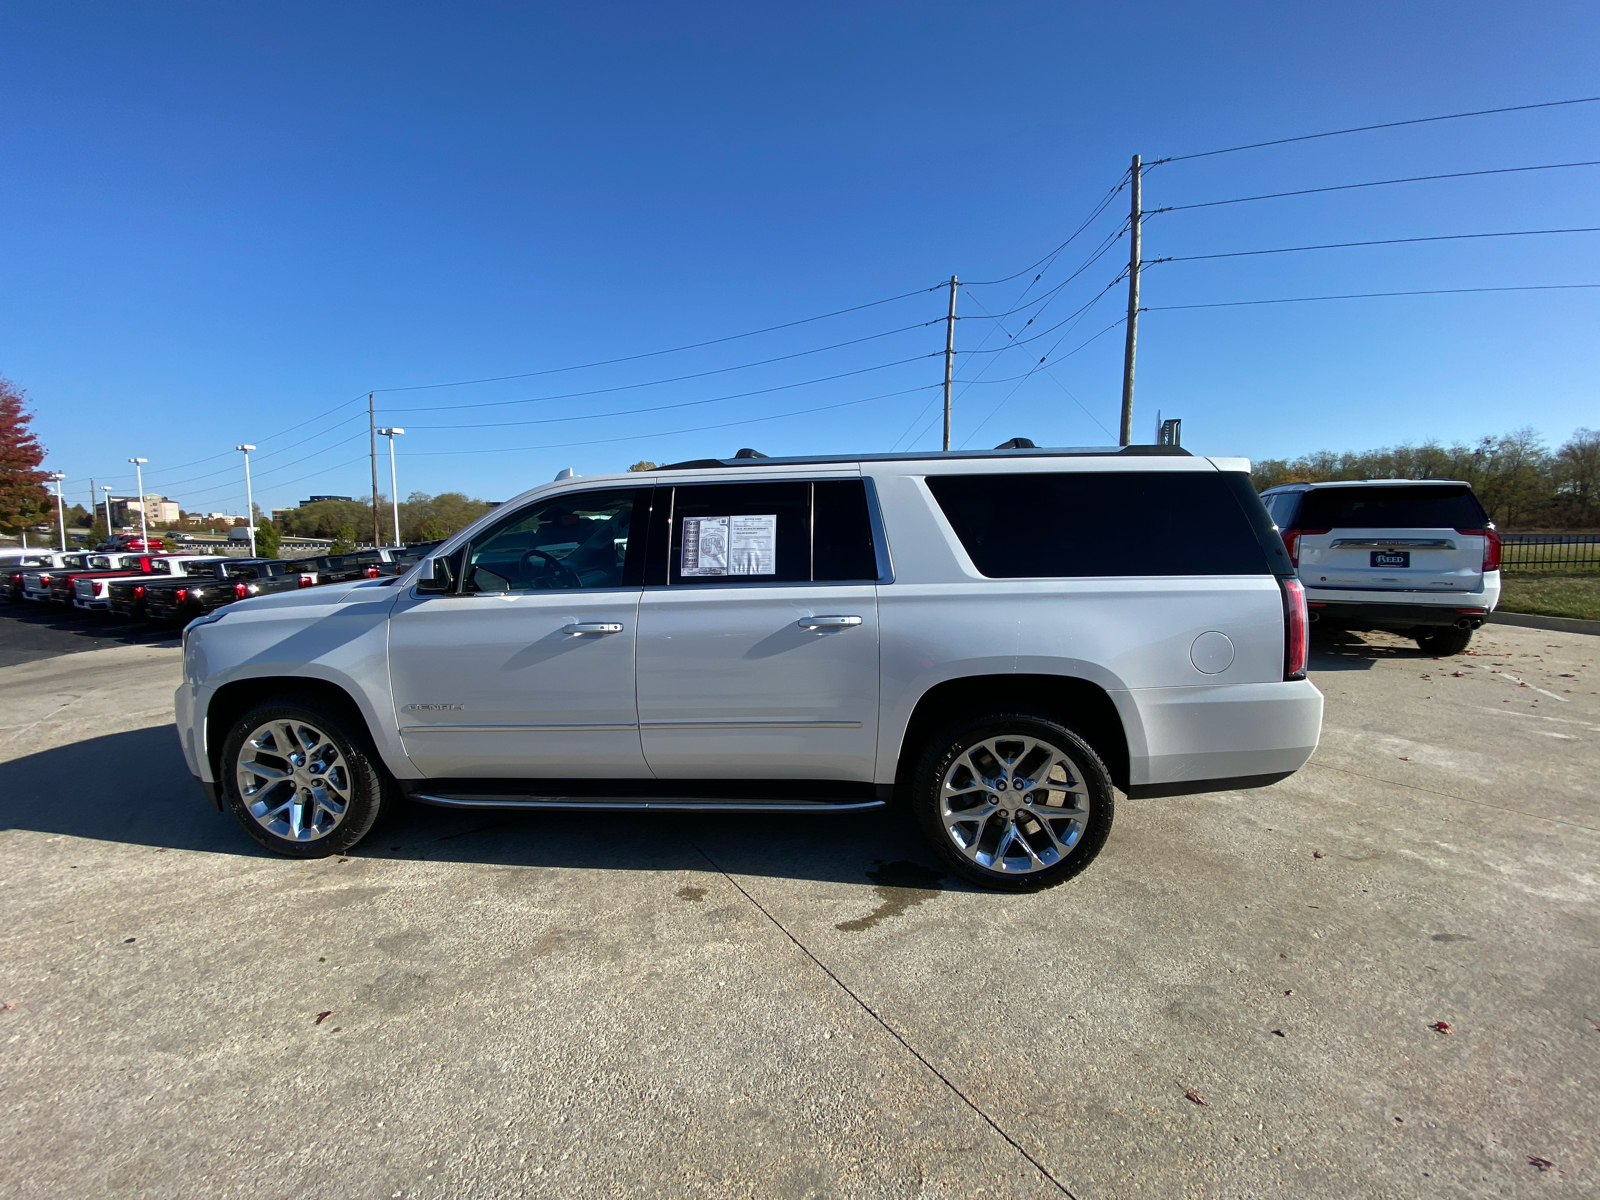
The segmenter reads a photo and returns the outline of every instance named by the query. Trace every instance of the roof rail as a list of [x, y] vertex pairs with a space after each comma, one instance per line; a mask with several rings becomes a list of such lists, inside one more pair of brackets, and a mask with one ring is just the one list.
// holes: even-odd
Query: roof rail
[[732, 459], [705, 458], [661, 465], [657, 471], [697, 470], [780, 465], [811, 465], [948, 460], [952, 459], [969, 460], [1046, 457], [1191, 457], [1189, 450], [1174, 446], [1148, 445], [1040, 448], [1030, 445], [1024, 446], [1005, 446], [992, 450], [904, 452], [806, 456], [753, 457], [754, 452], [742, 451]]

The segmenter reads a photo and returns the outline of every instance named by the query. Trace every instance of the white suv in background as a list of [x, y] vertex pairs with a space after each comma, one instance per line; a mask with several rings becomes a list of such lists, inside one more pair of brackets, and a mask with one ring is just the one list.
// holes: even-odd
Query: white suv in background
[[1423, 650], [1440, 656], [1460, 653], [1499, 602], [1501, 539], [1467, 482], [1437, 480], [1366, 480], [1279, 486], [1261, 494], [1306, 590], [1310, 618], [1319, 628], [1384, 629], [1412, 636]]
[[1133, 798], [1260, 786], [1297, 771], [1318, 744], [1323, 697], [1305, 677], [1306, 621], [1300, 583], [1240, 459], [1205, 459], [1164, 447], [790, 459], [754, 455], [677, 464], [650, 473], [560, 480], [512, 500], [449, 540], [404, 575], [242, 601], [187, 627], [176, 720], [189, 768], [262, 846], [301, 858], [345, 852], [401, 797], [436, 805], [490, 809], [833, 811], [902, 804], [951, 870], [984, 886], [1044, 887], [1082, 869], [1108, 837], [1116, 787]]

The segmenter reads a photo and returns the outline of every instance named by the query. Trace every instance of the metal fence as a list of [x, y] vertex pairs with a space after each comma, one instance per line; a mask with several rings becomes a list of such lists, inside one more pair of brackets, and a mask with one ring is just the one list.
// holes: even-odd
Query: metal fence
[[1502, 568], [1510, 570], [1544, 568], [1570, 568], [1600, 570], [1600, 534], [1580, 533], [1576, 534], [1502, 534]]

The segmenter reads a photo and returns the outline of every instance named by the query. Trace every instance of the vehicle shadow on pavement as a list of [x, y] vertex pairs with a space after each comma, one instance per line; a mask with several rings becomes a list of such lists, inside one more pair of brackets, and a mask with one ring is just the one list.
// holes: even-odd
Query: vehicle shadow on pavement
[[[930, 890], [968, 890], [966, 885], [940, 871], [911, 823], [897, 813], [712, 814], [636, 812], [503, 813], [403, 804], [350, 853], [359, 858], [615, 871], [724, 871], [735, 874]], [[92, 738], [0, 763], [0, 827], [135, 845], [285, 861], [256, 845], [229, 814], [214, 811], [185, 765], [173, 724]]]
[[1413, 659], [1433, 657], [1419, 648], [1414, 641], [1394, 635], [1333, 629], [1318, 630], [1312, 635], [1309, 667], [1313, 671], [1370, 671], [1378, 661], [1386, 659]]

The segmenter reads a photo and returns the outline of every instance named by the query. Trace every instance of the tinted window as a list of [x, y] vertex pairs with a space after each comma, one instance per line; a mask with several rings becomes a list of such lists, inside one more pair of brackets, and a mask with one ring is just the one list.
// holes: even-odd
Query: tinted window
[[864, 481], [859, 480], [817, 481], [813, 486], [813, 579], [817, 581], [874, 581], [879, 574]]
[[1297, 521], [1298, 528], [1310, 529], [1378, 528], [1483, 529], [1487, 518], [1467, 485], [1437, 486], [1338, 487], [1312, 490], [1306, 494]]
[[771, 482], [765, 483], [696, 485], [676, 488], [673, 502], [669, 576], [671, 584], [788, 583], [811, 580], [811, 485], [806, 482]]
[[629, 549], [637, 544], [630, 536], [635, 506], [644, 493], [640, 488], [563, 494], [536, 503], [511, 515], [471, 544], [464, 572], [463, 590], [470, 592], [495, 591], [531, 591], [638, 586], [637, 572], [630, 569]]
[[[1086, 473], [931, 476], [926, 482], [980, 573], [993, 578], [1269, 574], [1267, 555], [1232, 486], [1222, 474], [1208, 472]], [[1268, 528], [1259, 504], [1257, 519]]]

